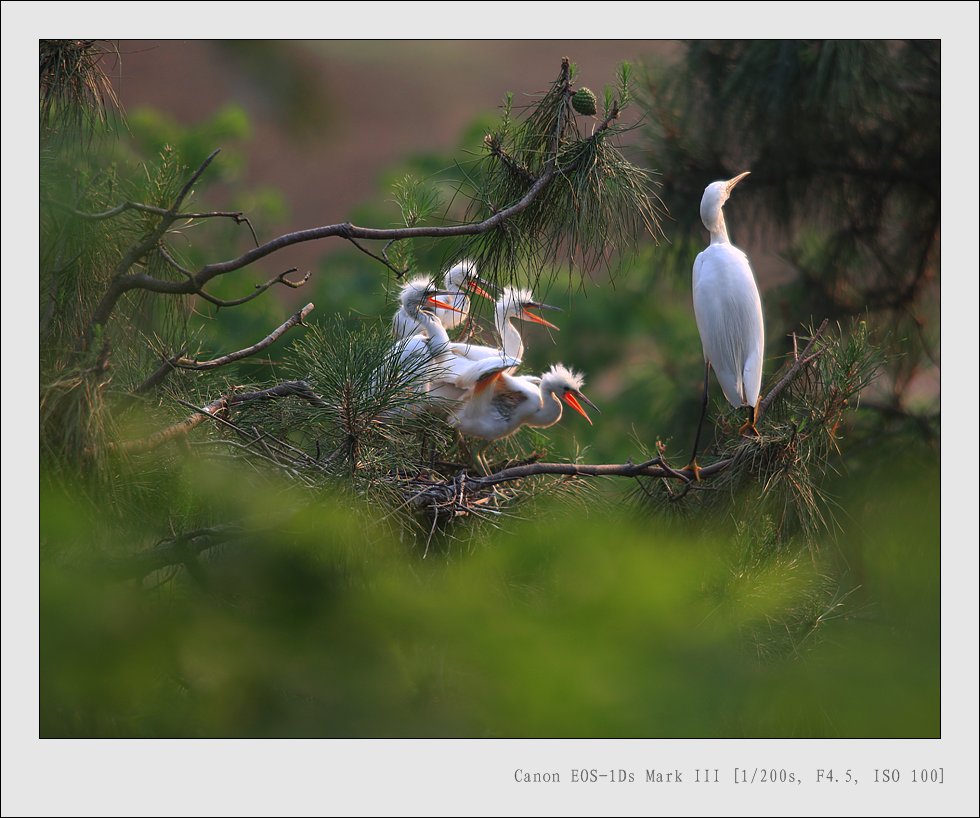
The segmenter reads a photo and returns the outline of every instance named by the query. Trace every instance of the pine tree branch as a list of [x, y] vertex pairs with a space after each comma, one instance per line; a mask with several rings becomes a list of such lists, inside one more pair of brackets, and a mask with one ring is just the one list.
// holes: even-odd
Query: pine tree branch
[[282, 324], [260, 341], [250, 346], [207, 361], [198, 361], [182, 357], [174, 363], [177, 368], [193, 370], [208, 370], [227, 365], [255, 354], [269, 347], [294, 326], [302, 325], [304, 320], [314, 308], [313, 303], [309, 303], [294, 314]]
[[[561, 475], [577, 477], [603, 477], [616, 476], [632, 478], [643, 476], [668, 479], [676, 479], [689, 484], [693, 479], [690, 473], [673, 469], [663, 464], [659, 457], [654, 460], [638, 464], [628, 462], [624, 464], [603, 464], [599, 465], [555, 463], [535, 463], [509, 468], [485, 477], [468, 477], [468, 480], [481, 486], [487, 486], [524, 479], [528, 477], [540, 475]], [[728, 468], [734, 462], [730, 459], [724, 459], [701, 468], [700, 474], [703, 480], [721, 472]]]
[[133, 391], [134, 394], [143, 394], [157, 386], [175, 369], [206, 370], [223, 366], [253, 355], [269, 347], [291, 328], [301, 324], [314, 308], [313, 304], [309, 303], [259, 342], [250, 346], [208, 361], [201, 362], [186, 358], [184, 350], [165, 359], [162, 364]]
[[408, 270], [402, 270], [392, 264], [387, 256], [387, 248], [395, 240], [393, 239], [388, 242], [382, 250], [381, 255], [377, 255], [353, 238], [349, 238], [350, 243], [355, 246], [358, 250], [383, 264], [395, 274], [396, 280], [401, 280], [408, 272]]
[[[374, 228], [358, 226], [349, 222], [327, 225], [283, 234], [252, 249], [235, 258], [206, 265], [195, 273], [180, 268], [185, 275], [185, 281], [159, 279], [144, 273], [128, 273], [134, 263], [155, 247], [174, 221], [181, 217], [179, 208], [194, 182], [199, 178], [218, 152], [213, 152], [197, 170], [178, 195], [170, 208], [162, 211], [160, 222], [150, 234], [128, 251], [115, 270], [109, 287], [97, 306], [89, 323], [88, 338], [92, 335], [96, 326], [105, 325], [120, 297], [129, 291], [139, 289], [162, 294], [180, 295], [201, 294], [204, 286], [216, 277], [241, 269], [271, 254], [296, 244], [333, 237], [343, 238], [356, 244], [356, 240], [391, 241], [415, 238], [447, 238], [479, 235], [491, 231], [528, 208], [558, 175], [567, 173], [575, 167], [577, 160], [559, 169], [557, 161], [563, 119], [561, 115], [552, 142], [549, 159], [542, 172], [519, 200], [497, 211], [482, 221], [440, 226], [433, 225], [396, 228]], [[597, 127], [589, 140], [598, 139], [619, 116], [618, 106], [614, 104], [608, 115]], [[358, 245], [360, 249], [385, 264], [396, 273], [400, 272], [384, 259]], [[563, 75], [567, 86], [567, 61], [563, 61]]]
[[[759, 402], [756, 415], [756, 421], [760, 420], [776, 398], [798, 375], [802, 368], [810, 363], [823, 353], [823, 347], [811, 352], [827, 327], [828, 319], [824, 319], [811, 338], [801, 354], [796, 355], [794, 348], [794, 363], [763, 399]], [[796, 342], [794, 337], [794, 346]]]
[[[312, 389], [306, 381], [289, 381], [267, 389], [240, 393], [232, 393], [218, 398], [203, 407], [193, 407], [194, 414], [145, 438], [120, 442], [109, 442], [106, 447], [107, 451], [129, 454], [142, 453], [156, 449], [170, 441], [184, 437], [208, 418], [221, 420], [219, 415], [231, 407], [247, 402], [297, 396], [316, 405], [322, 405], [323, 401]], [[87, 450], [87, 454], [91, 455], [93, 451]]]

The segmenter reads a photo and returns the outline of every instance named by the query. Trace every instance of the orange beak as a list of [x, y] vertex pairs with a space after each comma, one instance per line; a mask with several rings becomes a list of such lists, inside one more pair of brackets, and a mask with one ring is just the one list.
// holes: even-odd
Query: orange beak
[[434, 296], [429, 296], [427, 302], [443, 309], [461, 313], [464, 311], [456, 307], [441, 300]]
[[521, 316], [525, 319], [545, 326], [560, 332], [560, 330], [557, 326], [535, 314], [531, 313], [528, 306], [522, 308]]
[[[568, 391], [564, 396], [565, 402], [581, 415], [593, 426], [593, 423], [577, 399], [574, 393]], [[582, 395], [583, 399], [588, 400]]]
[[467, 281], [467, 286], [476, 293], [492, 301], [494, 300], [492, 296], [479, 284], [475, 281], [469, 280], [471, 281]]

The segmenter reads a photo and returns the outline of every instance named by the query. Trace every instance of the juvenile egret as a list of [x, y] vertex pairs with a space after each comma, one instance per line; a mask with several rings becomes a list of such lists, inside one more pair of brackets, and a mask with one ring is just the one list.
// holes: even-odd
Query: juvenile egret
[[417, 367], [424, 370], [424, 376], [420, 372], [421, 390], [432, 396], [459, 400], [484, 372], [489, 372], [494, 362], [500, 363], [500, 368], [513, 368], [520, 364], [520, 359], [504, 355], [497, 350], [495, 356], [487, 356], [488, 365], [482, 369], [477, 368], [478, 361], [466, 359], [452, 352], [447, 331], [433, 309], [457, 312], [459, 308], [441, 299], [452, 294], [435, 289], [426, 277], [418, 277], [409, 281], [402, 287], [399, 298], [400, 304], [399, 313], [405, 318], [399, 325], [407, 327], [413, 324], [419, 327], [420, 332], [398, 342], [394, 347], [400, 368]]
[[557, 331], [558, 327], [536, 314], [533, 310], [546, 309], [560, 311], [560, 308], [545, 304], [534, 299], [530, 290], [511, 287], [504, 287], [496, 303], [495, 314], [495, 327], [501, 344], [499, 348], [458, 342], [451, 345], [452, 352], [475, 361], [485, 358], [497, 358], [503, 355], [521, 359], [524, 352], [524, 344], [522, 336], [512, 323], [512, 319], [537, 323]]
[[546, 427], [553, 425], [561, 419], [565, 402], [592, 424], [581, 403], [585, 403], [595, 410], [600, 411], [582, 392], [584, 378], [561, 364], [555, 364], [538, 379], [527, 376], [513, 376], [500, 371], [480, 379], [472, 388], [472, 392], [450, 416], [450, 423], [465, 434], [491, 441], [506, 437], [516, 432], [523, 425]]
[[470, 300], [467, 293], [471, 291], [491, 301], [493, 297], [486, 290], [492, 286], [478, 276], [474, 261], [464, 259], [454, 265], [444, 274], [443, 288], [449, 298], [445, 299], [456, 309], [452, 310], [437, 308], [434, 313], [447, 330], [453, 329], [466, 321], [470, 308]]
[[708, 403], [708, 370], [713, 368], [727, 400], [734, 408], [749, 407], [748, 418], [740, 429], [741, 434], [759, 434], [755, 424], [761, 383], [764, 352], [764, 331], [761, 301], [753, 273], [745, 253], [731, 245], [722, 210], [734, 187], [748, 175], [746, 171], [727, 181], [716, 181], [706, 187], [700, 206], [700, 216], [710, 235], [710, 245], [696, 257], [693, 267], [693, 301], [696, 320], [702, 342], [705, 362], [705, 375], [701, 414], [689, 468], [697, 480], [700, 471], [696, 459], [700, 434]]
[[[434, 313], [446, 329], [452, 329], [467, 319], [470, 306], [467, 291], [471, 291], [490, 300], [494, 300], [484, 288], [490, 286], [477, 275], [475, 264], [467, 260], [463, 260], [450, 268], [444, 275], [443, 288], [439, 292], [447, 306], [435, 308]], [[393, 333], [397, 339], [408, 338], [423, 331], [421, 326], [404, 308], [403, 302], [393, 317]], [[417, 283], [425, 279], [412, 279]], [[402, 297], [406, 293], [403, 286]]]
[[[399, 338], [387, 352], [385, 362], [372, 376], [372, 393], [385, 388], [381, 385], [388, 382], [396, 383], [421, 396], [432, 390], [433, 355], [429, 346], [429, 338], [418, 319], [429, 314], [423, 308], [434, 309], [442, 303], [430, 280], [423, 276], [407, 281], [402, 287], [399, 296], [399, 307], [394, 326], [403, 330], [413, 326], [419, 328], [419, 333]], [[391, 418], [414, 414], [421, 406], [404, 405], [382, 414], [382, 418]]]
[[[439, 299], [453, 294], [438, 290], [425, 275], [408, 280], [401, 288], [399, 295], [399, 308], [394, 315], [393, 326], [397, 341], [394, 348], [398, 350], [402, 359], [428, 346], [429, 336], [428, 330], [435, 329], [436, 325], [420, 315], [425, 310], [440, 307], [448, 311], [456, 310], [455, 306]], [[448, 344], [448, 334], [444, 339]]]

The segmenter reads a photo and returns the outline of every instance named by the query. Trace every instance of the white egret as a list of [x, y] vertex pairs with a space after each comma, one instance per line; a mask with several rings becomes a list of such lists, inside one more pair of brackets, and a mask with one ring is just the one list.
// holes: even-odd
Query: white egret
[[558, 327], [532, 311], [543, 309], [561, 311], [559, 308], [535, 300], [530, 290], [511, 287], [504, 287], [496, 303], [495, 314], [495, 326], [500, 343], [499, 348], [462, 342], [453, 343], [450, 347], [455, 354], [474, 360], [480, 360], [486, 358], [498, 358], [502, 355], [522, 359], [524, 352], [524, 342], [521, 334], [512, 323], [513, 319], [537, 323], [554, 330], [559, 331]]
[[454, 265], [444, 274], [443, 288], [449, 298], [445, 299], [454, 306], [455, 310], [435, 309], [435, 315], [447, 330], [453, 329], [465, 322], [470, 312], [470, 300], [467, 292], [473, 292], [493, 302], [493, 297], [486, 291], [492, 286], [478, 276], [475, 262], [465, 259]]
[[429, 334], [428, 330], [435, 329], [435, 325], [426, 318], [421, 318], [421, 313], [427, 308], [441, 307], [449, 311], [457, 309], [445, 301], [439, 301], [440, 296], [447, 296], [451, 294], [437, 290], [427, 277], [422, 276], [411, 279], [402, 285], [399, 295], [399, 307], [392, 322], [397, 341], [394, 347], [402, 361], [413, 355], [422, 353], [428, 349]]
[[[477, 275], [475, 264], [468, 260], [463, 260], [451, 267], [445, 274], [443, 280], [443, 288], [439, 292], [447, 306], [435, 308], [434, 313], [446, 329], [453, 329], [467, 319], [470, 307], [467, 291], [471, 291], [492, 301], [492, 297], [484, 288], [490, 286]], [[403, 302], [393, 319], [393, 333], [397, 339], [407, 338], [424, 331], [422, 327], [404, 308]], [[423, 279], [414, 279], [417, 283]], [[404, 297], [404, 286], [401, 293]]]
[[748, 175], [746, 171], [727, 181], [716, 181], [706, 187], [700, 206], [700, 216], [710, 235], [710, 245], [696, 257], [693, 267], [693, 301], [696, 320], [702, 342], [705, 362], [705, 376], [701, 415], [689, 468], [698, 479], [700, 470], [696, 462], [700, 433], [707, 407], [709, 368], [714, 370], [727, 400], [734, 408], [749, 407], [748, 417], [739, 433], [759, 435], [755, 422], [761, 384], [764, 350], [764, 331], [761, 301], [753, 273], [745, 253], [731, 244], [722, 210], [734, 187]]
[[482, 362], [466, 359], [454, 353], [446, 329], [435, 313], [435, 309], [452, 313], [460, 309], [441, 298], [453, 295], [436, 289], [426, 277], [417, 277], [403, 284], [399, 298], [400, 305], [399, 312], [405, 319], [395, 324], [405, 327], [415, 324], [422, 331], [395, 344], [394, 350], [398, 356], [399, 366], [421, 369], [419, 380], [420, 391], [427, 392], [430, 396], [459, 400], [480, 376], [491, 371], [494, 362], [507, 369], [519, 366], [520, 360], [496, 351], [496, 355], [486, 357], [487, 365], [482, 368], [476, 366]]
[[450, 416], [450, 423], [465, 434], [491, 441], [506, 437], [514, 433], [523, 425], [546, 427], [553, 425], [561, 419], [565, 402], [592, 424], [581, 403], [585, 403], [595, 410], [600, 411], [582, 392], [584, 378], [561, 364], [555, 364], [538, 378], [529, 376], [511, 376], [500, 370], [480, 379], [472, 388], [472, 392]]

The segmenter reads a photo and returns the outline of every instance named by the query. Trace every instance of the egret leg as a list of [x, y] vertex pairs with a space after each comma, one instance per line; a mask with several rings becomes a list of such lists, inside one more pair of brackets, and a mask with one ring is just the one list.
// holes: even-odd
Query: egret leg
[[706, 360], [702, 403], [702, 407], [690, 462], [686, 468], [693, 473], [695, 481], [700, 481], [700, 475], [701, 469], [696, 461], [696, 457], [699, 445], [700, 436], [708, 404], [708, 396], [709, 364]]
[[492, 473], [490, 465], [486, 458], [486, 452], [493, 441], [487, 441], [479, 447], [474, 459], [481, 470], [484, 476], [488, 476]]
[[457, 455], [464, 461], [472, 461], [472, 455], [463, 435], [458, 429], [454, 429], [457, 448]]
[[748, 415], [745, 423], [739, 428], [739, 435], [750, 437], [760, 437], [761, 435], [756, 426], [757, 410], [757, 406], [748, 407]]

